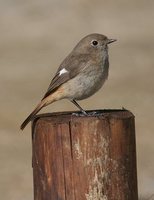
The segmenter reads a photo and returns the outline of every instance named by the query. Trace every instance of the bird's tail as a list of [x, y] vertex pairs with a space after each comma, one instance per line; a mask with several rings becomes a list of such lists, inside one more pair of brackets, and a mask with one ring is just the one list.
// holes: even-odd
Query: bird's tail
[[26, 126], [34, 117], [45, 105], [45, 101], [41, 101], [34, 110], [25, 120], [21, 125], [20, 128], [22, 131]]
[[54, 102], [55, 101], [60, 100], [58, 99], [62, 99], [63, 95], [61, 91], [59, 90], [56, 91], [52, 94], [48, 95], [47, 97], [42, 99], [41, 101], [34, 110], [25, 120], [21, 125], [20, 128], [22, 131], [26, 126], [34, 117], [42, 108]]

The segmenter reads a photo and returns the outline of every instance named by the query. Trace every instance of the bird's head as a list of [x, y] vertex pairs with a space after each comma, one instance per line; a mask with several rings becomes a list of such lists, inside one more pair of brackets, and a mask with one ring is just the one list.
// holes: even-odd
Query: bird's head
[[100, 54], [103, 50], [107, 50], [108, 48], [108, 44], [109, 44], [116, 41], [116, 39], [108, 39], [105, 35], [97, 34], [99, 33], [94, 33], [89, 35], [88, 35], [82, 39], [80, 41], [76, 46], [74, 49], [74, 51], [78, 52], [82, 54], [83, 52], [83, 54], [92, 53], [92, 54], [96, 52], [100, 52]]

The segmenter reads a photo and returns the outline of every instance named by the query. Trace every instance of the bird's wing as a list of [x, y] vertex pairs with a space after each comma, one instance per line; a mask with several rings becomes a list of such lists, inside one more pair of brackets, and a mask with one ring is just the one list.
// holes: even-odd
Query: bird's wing
[[57, 73], [56, 74], [52, 80], [49, 86], [47, 91], [44, 96], [42, 100], [48, 96], [52, 93], [60, 86], [64, 83], [78, 75], [85, 67], [87, 65], [89, 56], [86, 54], [80, 54], [76, 55], [69, 55], [62, 63], [58, 69]]

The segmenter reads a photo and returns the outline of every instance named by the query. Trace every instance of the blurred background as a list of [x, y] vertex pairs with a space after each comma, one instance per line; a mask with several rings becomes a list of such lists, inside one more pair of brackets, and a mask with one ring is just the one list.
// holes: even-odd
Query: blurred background
[[[80, 102], [81, 106], [86, 109], [121, 108], [122, 106], [130, 110], [134, 113], [136, 120], [137, 155], [138, 167], [138, 180], [139, 194], [147, 197], [154, 193], [154, 125], [153, 121], [154, 111], [154, 36], [154, 0], [116, 0], [118, 1], [110, 0], [79, 0], [75, 1], [67, 0], [63, 1], [57, 0], [0, 0], [0, 89], [1, 93], [0, 98], [0, 130], [1, 134], [0, 141], [0, 195], [2, 200], [33, 200], [33, 194], [32, 172], [31, 161], [31, 134], [30, 125], [22, 132], [18, 129], [21, 123], [42, 97], [46, 90], [57, 68], [61, 62], [81, 38], [90, 33], [96, 32], [104, 34], [111, 38], [115, 38], [119, 41], [110, 45], [109, 53], [110, 55], [110, 71], [109, 78], [102, 89], [97, 94], [86, 100]], [[51, 105], [41, 111], [46, 112], [76, 110], [75, 106], [66, 100], [62, 100]]]

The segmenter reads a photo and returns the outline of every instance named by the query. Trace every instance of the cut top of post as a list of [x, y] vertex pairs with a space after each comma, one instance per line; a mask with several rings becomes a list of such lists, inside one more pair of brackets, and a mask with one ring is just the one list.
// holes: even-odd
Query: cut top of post
[[88, 119], [96, 118], [100, 118], [105, 119], [109, 118], [118, 119], [126, 119], [134, 117], [134, 116], [129, 110], [123, 109], [106, 109], [102, 110], [91, 110], [85, 111], [89, 114], [87, 115], [82, 114], [80, 111], [73, 111], [57, 112], [41, 114], [37, 115], [34, 119], [32, 125], [32, 130], [39, 119], [43, 120], [43, 119], [51, 121], [49, 120], [52, 120], [53, 123], [53, 119], [55, 123], [61, 123], [70, 121], [77, 118], [83, 119], [81, 118], [90, 118]]

